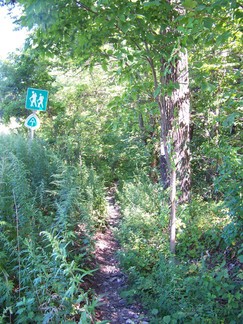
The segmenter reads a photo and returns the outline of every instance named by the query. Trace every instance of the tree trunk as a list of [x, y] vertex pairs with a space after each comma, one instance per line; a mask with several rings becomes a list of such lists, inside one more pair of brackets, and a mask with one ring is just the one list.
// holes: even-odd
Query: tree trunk
[[[156, 94], [159, 87], [161, 87], [161, 93], [156, 98], [160, 112], [160, 124], [161, 128], [160, 149], [160, 162], [161, 180], [162, 184], [165, 189], [170, 186], [170, 204], [171, 208], [170, 237], [170, 247], [173, 254], [175, 253], [176, 235], [176, 207], [177, 203], [184, 203], [189, 201], [190, 197], [190, 164], [189, 135], [190, 112], [189, 91], [188, 60], [187, 50], [174, 47], [174, 43], [171, 43], [171, 49], [166, 52], [169, 59], [161, 58], [160, 63], [160, 71], [156, 70], [152, 57], [147, 57], [147, 60], [151, 67]], [[162, 32], [166, 34], [172, 31], [170, 26]], [[176, 179], [178, 182], [179, 193], [177, 198], [177, 186]], [[173, 4], [175, 0], [168, 0], [169, 3]], [[180, 14], [183, 14], [184, 9], [180, 9]], [[158, 71], [160, 76], [160, 80], [157, 79]], [[174, 90], [171, 90], [171, 86], [174, 86]]]
[[[170, 185], [170, 201], [171, 209], [170, 232], [170, 249], [172, 254], [175, 254], [176, 234], [176, 207], [177, 203], [184, 203], [188, 201], [190, 197], [190, 162], [189, 139], [190, 106], [189, 103], [189, 85], [188, 70], [187, 51], [178, 53], [174, 65], [170, 64], [170, 73], [165, 75], [164, 70], [169, 67], [166, 62], [161, 62], [161, 81], [162, 87], [166, 87], [172, 82], [179, 85], [174, 90], [171, 95], [160, 96], [158, 102], [160, 110], [161, 122], [161, 178], [165, 189]], [[179, 193], [177, 198], [177, 186], [176, 179], [178, 179], [178, 184]]]
[[[170, 183], [171, 171], [170, 163], [171, 164], [170, 158], [175, 152], [175, 161], [173, 162], [176, 166], [178, 180], [180, 184], [180, 189], [179, 199], [180, 203], [189, 201], [190, 195], [190, 164], [189, 135], [190, 113], [189, 90], [188, 63], [186, 51], [180, 53], [176, 61], [175, 66], [170, 66], [170, 74], [161, 78], [161, 83], [165, 86], [171, 82], [178, 83], [178, 89], [174, 90], [171, 96], [166, 95], [159, 99], [159, 103], [161, 118], [161, 178], [166, 189]], [[165, 69], [165, 62], [162, 66], [163, 72]]]
[[175, 136], [176, 138], [175, 147], [177, 170], [177, 175], [179, 182], [180, 186], [179, 203], [187, 203], [190, 199], [191, 176], [190, 167], [190, 150], [189, 146], [190, 138], [190, 109], [189, 86], [188, 63], [187, 53], [185, 49], [184, 52], [180, 52], [179, 58], [177, 62], [176, 71], [177, 77], [177, 81], [179, 84], [179, 89], [176, 90], [174, 94], [174, 100], [176, 108], [178, 114], [176, 124]]

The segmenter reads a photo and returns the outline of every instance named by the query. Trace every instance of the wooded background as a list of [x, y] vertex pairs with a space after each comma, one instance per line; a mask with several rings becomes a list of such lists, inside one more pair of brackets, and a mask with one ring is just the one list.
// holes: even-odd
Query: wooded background
[[24, 106], [27, 87], [49, 90], [48, 110], [39, 113], [41, 128], [35, 132], [35, 140], [29, 143], [27, 129], [23, 126], [18, 128], [18, 134], [1, 137], [0, 212], [0, 265], [1, 319], [3, 323], [26, 323], [35, 318], [37, 322], [92, 323], [96, 300], [80, 285], [92, 271], [89, 264], [93, 235], [97, 229], [106, 226], [106, 191], [114, 183], [118, 184], [117, 197], [123, 216], [118, 235], [122, 248], [120, 262], [130, 278], [130, 287], [122, 294], [129, 299], [140, 298], [155, 323], [240, 323], [242, 319], [242, 159], [242, 93], [241, 72], [242, 50], [242, 3], [235, 0], [157, 0], [153, 1], [137, 0], [92, 1], [64, 0], [22, 0], [0, 2], [11, 10], [13, 6], [21, 5], [22, 13], [16, 20], [16, 24], [31, 29], [24, 48], [0, 63], [0, 111], [2, 122], [7, 123], [15, 117], [22, 126], [29, 112]]

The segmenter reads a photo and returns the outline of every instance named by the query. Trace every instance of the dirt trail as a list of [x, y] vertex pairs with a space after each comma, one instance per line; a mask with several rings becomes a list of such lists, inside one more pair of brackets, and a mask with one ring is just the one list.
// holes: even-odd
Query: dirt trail
[[101, 303], [96, 313], [96, 322], [107, 320], [107, 323], [120, 324], [148, 324], [149, 322], [142, 310], [141, 306], [137, 303], [130, 305], [124, 299], [119, 296], [120, 289], [126, 285], [126, 277], [121, 271], [116, 257], [116, 253], [119, 249], [119, 245], [114, 236], [113, 232], [119, 223], [120, 217], [120, 213], [119, 208], [116, 204], [114, 198], [114, 191], [111, 191], [107, 197], [108, 205], [108, 225], [106, 231], [97, 233], [95, 239], [95, 259], [99, 269], [94, 277], [95, 285], [95, 291]]

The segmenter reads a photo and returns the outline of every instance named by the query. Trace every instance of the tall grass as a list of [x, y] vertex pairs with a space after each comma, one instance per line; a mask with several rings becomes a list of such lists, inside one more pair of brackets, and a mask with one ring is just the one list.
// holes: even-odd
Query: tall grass
[[29, 142], [19, 136], [8, 136], [0, 137], [0, 304], [0, 323], [59, 323], [63, 322], [74, 323], [91, 323], [96, 302], [83, 283], [94, 271], [87, 266], [92, 246], [92, 233], [98, 220], [105, 212], [105, 202], [103, 184], [93, 170], [87, 169], [84, 164], [81, 168], [68, 166], [43, 143], [39, 141]]

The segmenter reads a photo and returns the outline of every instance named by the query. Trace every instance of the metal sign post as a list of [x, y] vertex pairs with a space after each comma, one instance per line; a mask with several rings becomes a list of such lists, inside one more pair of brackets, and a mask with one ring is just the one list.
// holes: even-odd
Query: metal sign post
[[34, 138], [34, 130], [32, 129], [30, 129], [30, 136], [31, 142]]

